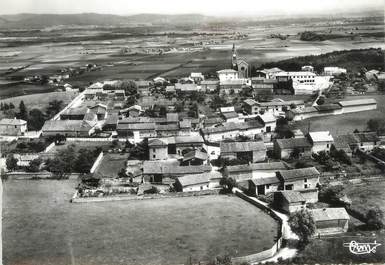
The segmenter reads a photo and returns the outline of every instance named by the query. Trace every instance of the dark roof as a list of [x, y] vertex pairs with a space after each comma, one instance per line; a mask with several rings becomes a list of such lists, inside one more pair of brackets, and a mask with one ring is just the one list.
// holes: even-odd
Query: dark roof
[[72, 116], [85, 115], [87, 113], [88, 109], [89, 108], [84, 107], [82, 108], [70, 108], [65, 111], [62, 113], [60, 114], [63, 115]]
[[264, 127], [262, 123], [256, 120], [252, 120], [252, 121], [237, 123], [229, 122], [231, 123], [225, 123], [220, 126], [216, 127], [210, 127], [202, 129], [203, 134], [219, 133], [223, 132], [241, 130], [239, 131], [255, 128], [262, 128]]
[[143, 166], [143, 174], [194, 174], [198, 174], [208, 172], [212, 171], [211, 170], [211, 166], [207, 165], [182, 166], [180, 166], [160, 161], [144, 161]]
[[354, 134], [355, 136], [359, 141], [360, 142], [375, 142], [379, 141], [379, 138], [375, 132], [370, 132], [366, 133], [356, 133]]
[[254, 179], [249, 180], [256, 186], [260, 185], [264, 185], [275, 184], [280, 183], [280, 180], [275, 176], [274, 177], [270, 177]]
[[115, 125], [117, 124], [119, 119], [119, 115], [117, 113], [113, 113], [113, 114], [108, 115], [105, 121], [104, 125], [111, 124]]
[[247, 142], [222, 142], [220, 143], [220, 147], [221, 153], [241, 152], [260, 151], [258, 150], [266, 151], [266, 147], [264, 143], [265, 142], [259, 141], [257, 142], [251, 141]]
[[305, 138], [288, 138], [286, 139], [277, 139], [276, 141], [278, 145], [281, 149], [285, 149], [302, 148], [310, 148], [311, 146], [310, 142]]
[[208, 156], [207, 153], [203, 152], [199, 150], [192, 150], [184, 155], [183, 160], [184, 161], [188, 161], [194, 159], [207, 160]]
[[323, 104], [325, 105], [314, 106], [314, 108], [315, 108], [320, 112], [325, 111], [329, 111], [342, 109], [342, 107], [340, 105], [336, 104]]
[[209, 179], [208, 174], [194, 174], [192, 175], [191, 175], [180, 177], [177, 178], [178, 182], [184, 187], [198, 184], [207, 183], [209, 182]]
[[43, 132], [50, 132], [50, 131], [54, 132], [63, 131], [61, 132], [70, 131], [76, 132], [78, 131], [89, 132], [95, 124], [92, 123], [87, 121], [79, 120], [49, 120], [47, 121], [46, 121], [42, 129]]
[[278, 171], [278, 175], [281, 176], [284, 181], [288, 181], [300, 179], [309, 178], [318, 178], [320, 174], [318, 170], [314, 167], [310, 167], [308, 168], [295, 169], [287, 170], [282, 170]]
[[342, 219], [345, 220], [349, 220], [350, 218], [348, 214], [345, 209], [346, 208], [324, 208], [322, 209], [315, 209], [311, 210], [311, 214], [312, 214], [315, 222], [319, 221], [338, 220]]
[[367, 99], [365, 99], [349, 100], [337, 102], [343, 107], [351, 106], [368, 105], [377, 104], [376, 100], [371, 98]]
[[306, 200], [302, 194], [300, 192], [291, 190], [286, 190], [288, 191], [282, 191], [278, 192], [281, 193], [282, 197], [289, 203], [303, 202], [307, 201]]
[[352, 134], [348, 134], [346, 135], [339, 135], [335, 137], [334, 141], [334, 145], [336, 148], [337, 149], [346, 149], [346, 150], [350, 149], [350, 145], [356, 144], [359, 142], [357, 138]]
[[167, 142], [163, 141], [160, 139], [154, 138], [156, 139], [150, 139], [148, 142], [148, 146], [166, 146], [168, 145]]
[[120, 121], [119, 121], [117, 126], [117, 130], [155, 130], [155, 123], [140, 123], [134, 124], [120, 123]]
[[232, 112], [228, 112], [222, 113], [222, 114], [226, 120], [229, 119], [234, 118], [238, 118], [238, 113], [234, 112], [236, 111], [230, 111]]
[[227, 166], [228, 173], [229, 172], [243, 172], [248, 171], [253, 172], [251, 171], [266, 170], [276, 170], [276, 171], [280, 170], [284, 170], [288, 168], [288, 165], [285, 163], [281, 161], [280, 162], [260, 163], [255, 163], [244, 165]]

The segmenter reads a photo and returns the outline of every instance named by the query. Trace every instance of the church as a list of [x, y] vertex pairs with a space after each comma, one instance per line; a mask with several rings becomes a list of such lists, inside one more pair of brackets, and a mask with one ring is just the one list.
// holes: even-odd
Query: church
[[248, 78], [249, 76], [249, 67], [248, 63], [244, 60], [240, 59], [237, 58], [237, 54], [235, 46], [235, 44], [233, 44], [232, 53], [232, 62], [231, 69], [232, 69], [238, 72], [238, 78]]

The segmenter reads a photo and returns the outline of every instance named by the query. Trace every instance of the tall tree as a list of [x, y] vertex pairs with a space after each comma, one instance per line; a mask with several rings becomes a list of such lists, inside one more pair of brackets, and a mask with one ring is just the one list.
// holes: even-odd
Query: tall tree
[[19, 109], [19, 113], [17, 115], [18, 118], [26, 121], [28, 120], [28, 114], [27, 109], [25, 105], [23, 99], [21, 102], [20, 100]]
[[56, 100], [54, 100], [49, 102], [49, 104], [47, 108], [46, 113], [49, 119], [50, 118], [51, 118], [61, 110], [63, 105], [63, 101], [54, 99]]
[[28, 129], [31, 130], [40, 130], [44, 124], [45, 120], [44, 114], [38, 109], [33, 109], [29, 112]]
[[6, 159], [6, 165], [8, 170], [12, 171], [16, 169], [17, 168], [17, 164], [18, 160], [12, 155], [14, 154], [9, 154]]
[[311, 237], [315, 232], [316, 228], [314, 219], [310, 212], [306, 210], [302, 210], [294, 213], [290, 215], [290, 217], [288, 221], [290, 227], [293, 232], [298, 235], [300, 239], [300, 243], [304, 246], [308, 243]]

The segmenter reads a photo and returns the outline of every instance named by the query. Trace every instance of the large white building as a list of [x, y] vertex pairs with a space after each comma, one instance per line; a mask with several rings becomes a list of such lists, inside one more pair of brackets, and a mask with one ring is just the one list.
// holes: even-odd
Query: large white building
[[324, 67], [324, 74], [326, 75], [337, 76], [341, 74], [346, 74], [347, 72], [348, 71], [344, 68], [336, 67]]
[[232, 69], [226, 69], [218, 71], [217, 70], [217, 74], [220, 81], [233, 80], [237, 80], [239, 78], [238, 73], [238, 72]]

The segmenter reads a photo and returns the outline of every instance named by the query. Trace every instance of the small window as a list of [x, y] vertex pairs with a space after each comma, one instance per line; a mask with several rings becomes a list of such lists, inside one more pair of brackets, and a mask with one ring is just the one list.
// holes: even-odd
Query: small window
[[153, 158], [156, 158], [156, 155], [154, 153]]
[[326, 148], [329, 148], [329, 144], [325, 145], [328, 147]]
[[308, 184], [304, 184], [304, 188], [307, 189], [308, 188]]
[[266, 186], [266, 189], [270, 189], [270, 184], [266, 184], [265, 188]]
[[156, 152], [156, 150], [157, 149], [153, 148], [153, 152]]
[[307, 183], [307, 178], [304, 178], [304, 182]]

